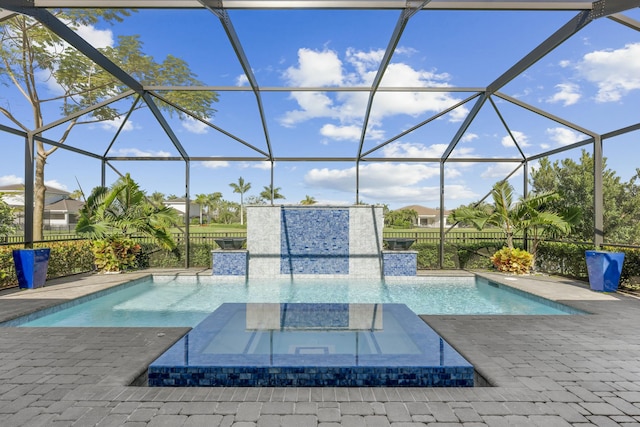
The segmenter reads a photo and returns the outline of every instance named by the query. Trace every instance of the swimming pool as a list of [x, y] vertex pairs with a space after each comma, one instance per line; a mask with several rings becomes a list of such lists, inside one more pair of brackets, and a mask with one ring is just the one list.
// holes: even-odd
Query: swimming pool
[[283, 387], [350, 387], [373, 386], [414, 387], [474, 387], [474, 367], [431, 328], [403, 304], [224, 303], [158, 358], [148, 368], [148, 385], [153, 386], [187, 387], [258, 386]]
[[133, 281], [102, 292], [3, 323], [2, 326], [98, 327], [195, 326], [223, 303], [404, 303], [416, 314], [454, 314], [458, 315], [492, 314], [562, 315], [581, 313], [577, 310], [504, 286], [492, 283], [483, 278], [465, 277], [422, 277], [391, 283], [374, 282], [370, 280], [303, 280], [295, 282], [278, 280], [239, 282], [222, 282], [211, 277], [193, 276], [156, 276]]

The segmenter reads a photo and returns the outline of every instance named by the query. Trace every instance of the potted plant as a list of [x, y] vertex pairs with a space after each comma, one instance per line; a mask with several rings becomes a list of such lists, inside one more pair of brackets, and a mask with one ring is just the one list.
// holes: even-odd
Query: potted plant
[[597, 249], [595, 250], [589, 250], [585, 251], [585, 257], [587, 266], [590, 288], [595, 291], [602, 292], [613, 292], [617, 291], [619, 283], [625, 256], [624, 252], [611, 252]]

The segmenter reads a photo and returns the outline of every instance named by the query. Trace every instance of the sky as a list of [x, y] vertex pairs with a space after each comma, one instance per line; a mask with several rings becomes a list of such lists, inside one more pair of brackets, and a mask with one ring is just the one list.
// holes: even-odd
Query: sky
[[[373, 81], [401, 11], [297, 10], [230, 10], [229, 14], [259, 87], [334, 87], [367, 86]], [[394, 52], [381, 87], [484, 88], [574, 16], [576, 12], [435, 11], [421, 11], [410, 20]], [[501, 93], [599, 134], [640, 122], [640, 32], [606, 19], [597, 19], [501, 89]], [[362, 151], [373, 150], [360, 165], [360, 201], [385, 204], [393, 209], [416, 204], [437, 208], [440, 202], [440, 163], [373, 161], [386, 158], [441, 157], [476, 100], [461, 103], [474, 92], [386, 92], [376, 94]], [[96, 47], [114, 46], [120, 35], [139, 35], [146, 53], [161, 62], [168, 54], [184, 59], [201, 82], [213, 86], [248, 88], [248, 81], [217, 17], [205, 10], [140, 10], [116, 25], [102, 23], [80, 29], [79, 34]], [[276, 157], [356, 157], [368, 94], [364, 92], [273, 91], [261, 93], [270, 143]], [[513, 138], [526, 155], [537, 154], [586, 139], [585, 135], [497, 97], [485, 104], [452, 153], [450, 158], [521, 158]], [[111, 156], [179, 156], [177, 150], [147, 109], [135, 110], [112, 145], [120, 121], [76, 126], [65, 143], [88, 151]], [[355, 203], [355, 164], [348, 162], [282, 162], [274, 163], [274, 184], [286, 198], [278, 202], [296, 204], [309, 195], [325, 205]], [[252, 185], [245, 197], [259, 194], [271, 181], [269, 162], [221, 161], [192, 162], [188, 173], [191, 197], [220, 191], [227, 200], [240, 201], [229, 185], [241, 177]], [[448, 162], [445, 166], [445, 210], [484, 198], [493, 184], [509, 175], [518, 163]], [[248, 91], [220, 91], [211, 124], [263, 151], [268, 150], [254, 94]], [[192, 157], [261, 157], [258, 152], [201, 123], [167, 116], [181, 144]], [[111, 163], [119, 173], [130, 173], [147, 193], [184, 196], [187, 171], [183, 161], [115, 161]], [[60, 148], [47, 160], [46, 183], [71, 192], [80, 187], [86, 194], [101, 181], [100, 162]], [[604, 150], [608, 166], [626, 181], [636, 172], [639, 131], [605, 140]], [[21, 138], [0, 133], [0, 186], [24, 182], [24, 146]], [[0, 104], [28, 124], [32, 123], [28, 105], [6, 78], [1, 79]], [[61, 92], [57, 83], [44, 72], [37, 75], [43, 97], [55, 97]], [[59, 105], [52, 103], [45, 110], [45, 123], [59, 119]], [[580, 148], [549, 157], [552, 161], [580, 157]], [[524, 180], [521, 169], [511, 179], [517, 192], [521, 192]], [[61, 126], [46, 132], [45, 137], [56, 140], [65, 131]], [[118, 179], [116, 171], [107, 168], [107, 185]], [[640, 8], [625, 14], [640, 21]], [[460, 102], [461, 106], [434, 119], [438, 114]], [[0, 125], [14, 126], [6, 117], [0, 115]], [[133, 100], [127, 99], [116, 105], [128, 108]], [[407, 133], [425, 120], [430, 122]]]

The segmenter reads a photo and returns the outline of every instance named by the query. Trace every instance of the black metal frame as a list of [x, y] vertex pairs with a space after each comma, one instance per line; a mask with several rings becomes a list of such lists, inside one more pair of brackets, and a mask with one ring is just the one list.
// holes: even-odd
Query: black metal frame
[[[110, 161], [183, 161], [185, 165], [185, 180], [186, 196], [189, 200], [190, 162], [195, 161], [269, 161], [271, 165], [271, 188], [273, 189], [273, 167], [276, 162], [311, 161], [356, 163], [355, 203], [359, 201], [359, 165], [363, 162], [432, 162], [440, 164], [440, 233], [441, 237], [440, 265], [443, 261], [445, 229], [444, 224], [444, 165], [448, 162], [514, 162], [514, 170], [507, 179], [521, 167], [525, 170], [523, 188], [527, 193], [528, 165], [530, 161], [589, 144], [593, 144], [595, 218], [594, 245], [603, 244], [602, 143], [608, 138], [640, 129], [640, 123], [635, 124], [601, 135], [499, 92], [507, 84], [594, 20], [605, 17], [640, 32], [640, 23], [621, 13], [640, 6], [640, 0], [558, 1], [505, 1], [499, 2], [472, 0], [448, 1], [444, 0], [205, 0], [1, 0], [0, 20], [8, 19], [15, 13], [32, 16], [131, 89], [109, 100], [36, 129], [25, 131], [0, 125], [0, 131], [25, 137], [25, 205], [33, 204], [34, 170], [34, 141], [38, 139], [55, 146], [102, 160], [102, 182], [104, 186], [106, 165], [118, 173]], [[372, 85], [367, 87], [260, 87], [227, 11], [233, 9], [389, 9], [401, 12]], [[249, 82], [249, 87], [190, 87], [144, 86], [107, 58], [46, 9], [59, 7], [106, 8], [180, 8], [207, 9], [219, 19]], [[574, 17], [486, 87], [451, 88], [379, 87], [396, 47], [409, 20], [418, 13], [442, 9], [452, 10], [572, 10], [577, 13]], [[297, 157], [279, 156], [274, 154], [261, 97], [262, 92], [294, 92], [298, 91], [336, 92], [353, 91], [369, 92], [369, 96], [357, 152], [353, 157]], [[252, 91], [255, 96], [267, 149], [263, 151], [254, 145], [200, 118], [195, 118], [254, 151], [256, 156], [234, 157], [193, 157], [189, 155], [154, 100], [169, 102], [159, 93], [167, 90]], [[40, 135], [45, 131], [108, 104], [132, 96], [136, 97], [125, 121], [140, 101], [144, 102], [180, 154], [179, 157], [113, 157], [106, 155], [120, 133], [121, 127], [105, 152], [100, 154], [44, 139]], [[516, 142], [521, 158], [488, 159], [484, 158], [449, 158], [452, 152], [480, 110], [488, 101], [493, 107], [510, 136], [511, 132], [494, 101], [496, 97], [587, 135], [588, 139], [568, 146], [527, 157]], [[472, 93], [466, 99], [363, 153], [364, 142], [373, 102], [377, 93], [385, 91], [426, 92], [465, 92]], [[418, 128], [473, 100], [474, 104], [440, 158], [383, 158], [372, 156], [379, 149]], [[25, 218], [25, 244], [33, 244], [33, 213], [27, 209]], [[189, 233], [189, 221], [185, 220], [185, 238]], [[181, 106], [170, 104], [183, 113], [189, 115]], [[186, 267], [190, 263], [187, 246]], [[187, 204], [186, 219], [190, 215]]]

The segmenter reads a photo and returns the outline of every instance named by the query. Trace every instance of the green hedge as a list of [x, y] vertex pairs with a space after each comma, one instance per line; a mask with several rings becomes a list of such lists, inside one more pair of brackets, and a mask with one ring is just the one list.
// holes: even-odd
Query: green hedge
[[[502, 247], [502, 243], [470, 243], [468, 244], [445, 244], [444, 249], [444, 262], [442, 267], [446, 269], [483, 269], [490, 268], [492, 264], [489, 258], [496, 251]], [[439, 244], [435, 243], [420, 243], [412, 245], [411, 250], [418, 251], [418, 269], [439, 269]]]
[[[183, 244], [179, 249], [182, 255], [178, 258], [169, 251], [161, 249], [153, 244], [146, 243], [141, 245], [142, 249], [141, 259], [137, 260], [140, 267], [164, 268], [184, 268], [184, 254], [185, 248]], [[218, 249], [218, 245], [214, 243], [191, 243], [190, 248], [190, 267], [211, 268], [211, 250]]]
[[[36, 248], [42, 248], [46, 247], [51, 249], [47, 273], [47, 279], [66, 276], [73, 274], [90, 271], [94, 269], [93, 255], [91, 251], [90, 242], [86, 240], [79, 240], [75, 241], [52, 242], [37, 244], [33, 246]], [[0, 246], [0, 288], [12, 287], [18, 285], [18, 283], [13, 261], [12, 252], [15, 249], [23, 249], [22, 245], [9, 245], [7, 246]]]

